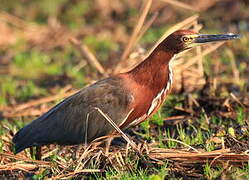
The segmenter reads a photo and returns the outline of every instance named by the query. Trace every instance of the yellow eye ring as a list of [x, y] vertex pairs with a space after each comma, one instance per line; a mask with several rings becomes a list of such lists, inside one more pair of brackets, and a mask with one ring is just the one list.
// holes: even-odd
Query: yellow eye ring
[[184, 42], [188, 42], [189, 40], [189, 38], [187, 37], [182, 37], [182, 41]]

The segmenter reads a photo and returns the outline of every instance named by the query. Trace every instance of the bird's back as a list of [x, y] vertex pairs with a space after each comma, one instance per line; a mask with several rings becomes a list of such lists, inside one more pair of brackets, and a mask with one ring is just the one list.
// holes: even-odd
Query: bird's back
[[105, 135], [114, 129], [111, 126], [101, 114], [95, 109], [97, 108], [101, 109], [105, 113], [112, 118], [113, 121], [118, 125], [123, 121], [129, 112], [133, 99], [132, 95], [122, 86], [123, 82], [122, 78], [118, 77], [112, 77], [100, 81], [88, 87], [84, 88], [75, 94], [67, 98], [49, 111], [32, 122], [23, 128], [14, 136], [13, 141], [15, 145], [15, 151], [17, 153], [28, 147], [55, 143], [63, 145], [85, 143], [89, 142], [98, 137]]

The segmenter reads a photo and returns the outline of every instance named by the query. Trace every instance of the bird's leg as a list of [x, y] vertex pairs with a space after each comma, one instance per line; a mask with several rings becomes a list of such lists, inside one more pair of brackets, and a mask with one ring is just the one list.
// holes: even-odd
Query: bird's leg
[[37, 160], [41, 160], [41, 146], [36, 146], [35, 159]]
[[28, 148], [30, 149], [30, 155], [33, 159], [34, 155], [34, 152], [33, 147]]
[[33, 159], [37, 160], [41, 160], [41, 146], [36, 146], [34, 147], [30, 147], [30, 154]]

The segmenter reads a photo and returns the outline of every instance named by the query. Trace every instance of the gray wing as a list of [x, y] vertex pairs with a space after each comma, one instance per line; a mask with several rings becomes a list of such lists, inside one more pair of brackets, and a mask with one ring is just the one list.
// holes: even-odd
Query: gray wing
[[76, 144], [89, 142], [98, 137], [108, 134], [113, 128], [100, 113], [96, 111], [96, 107], [100, 109], [110, 117], [118, 125], [124, 120], [131, 109], [131, 105], [133, 102], [133, 96], [122, 87], [122, 80], [119, 78], [107, 78], [81, 90], [75, 94], [69, 97], [54, 107], [49, 111], [26, 126], [17, 133], [13, 139], [16, 148], [16, 152], [19, 152], [28, 147], [53, 143], [64, 144]]

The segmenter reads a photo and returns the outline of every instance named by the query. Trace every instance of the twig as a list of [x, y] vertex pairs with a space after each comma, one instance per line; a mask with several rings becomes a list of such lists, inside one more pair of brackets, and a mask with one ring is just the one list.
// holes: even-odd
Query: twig
[[184, 115], [179, 115], [177, 116], [173, 116], [165, 118], [163, 119], [166, 121], [174, 121], [181, 120], [187, 117]]
[[181, 70], [182, 71], [188, 68], [194, 64], [199, 61], [199, 59], [205, 56], [215, 50], [219, 47], [224, 44], [224, 42], [221, 42], [217, 43], [206, 49], [200, 54], [190, 59], [184, 64], [182, 65]]
[[10, 153], [0, 153], [0, 157], [4, 157], [6, 158], [13, 159], [17, 160], [30, 162], [35, 163], [42, 165], [50, 165], [51, 163], [46, 161], [38, 160], [34, 160], [26, 158], [23, 157], [19, 155], [15, 155]]
[[167, 149], [157, 148], [159, 149], [153, 148], [150, 152], [149, 157], [154, 158], [161, 160], [170, 159], [174, 161], [181, 161], [181, 163], [192, 163], [190, 164], [197, 163], [206, 163], [207, 161], [215, 159], [217, 161], [229, 161], [230, 163], [247, 162], [249, 159], [249, 155], [239, 154], [230, 153], [230, 150], [228, 149], [222, 149], [222, 151], [218, 150], [219, 151], [205, 152], [198, 152], [200, 153], [192, 152], [191, 153], [187, 152], [174, 150], [171, 149], [169, 152]]
[[245, 105], [241, 102], [240, 101], [233, 93], [230, 93], [230, 96], [239, 104], [243, 107], [245, 108]]
[[132, 147], [133, 148], [137, 151], [138, 151], [138, 149], [136, 145], [133, 141], [129, 139], [127, 135], [115, 124], [111, 118], [100, 109], [96, 107], [95, 108], [108, 122], [112, 125], [114, 129], [118, 131], [127, 142], [128, 143], [129, 143]]
[[37, 164], [26, 163], [20, 162], [16, 162], [12, 163], [8, 163], [3, 165], [0, 165], [0, 171], [9, 170], [18, 170], [16, 169], [28, 172], [37, 168], [38, 167], [49, 167], [48, 165], [44, 166], [46, 165], [42, 165], [38, 166]]
[[[200, 58], [197, 64], [198, 64], [198, 68], [197, 71], [198, 69], [198, 74], [202, 75], [202, 77], [204, 73], [203, 62], [203, 58]], [[202, 25], [199, 25], [197, 19], [194, 24], [194, 27], [193, 27], [196, 32], [199, 32], [202, 27]], [[201, 54], [202, 50], [202, 47], [201, 46], [197, 46], [196, 49], [196, 54], [197, 56]]]
[[135, 44], [139, 41], [144, 34], [150, 27], [157, 17], [158, 16], [158, 12], [157, 12], [152, 15], [152, 16], [141, 29], [141, 30], [138, 35], [134, 43]]
[[78, 163], [74, 171], [75, 171], [75, 172], [79, 170], [80, 166], [82, 163], [81, 162], [89, 153], [90, 152], [94, 150], [93, 148], [91, 149], [90, 150], [91, 146], [90, 144], [84, 151], [83, 153], [79, 159], [80, 160], [77, 160]]
[[77, 92], [79, 90], [74, 90], [69, 92], [68, 92], [56, 95], [55, 95], [48, 97], [43, 98], [36, 100], [31, 101], [23, 104], [17, 105], [17, 106], [13, 108], [14, 107], [9, 107], [3, 109], [5, 110], [9, 110], [16, 112], [29, 108], [33, 106], [35, 106], [41, 104], [47, 103], [53, 101], [54, 101], [61, 98], [67, 97]]
[[239, 81], [240, 83], [240, 74], [235, 62], [235, 58], [233, 52], [231, 50], [227, 50], [227, 53], [229, 57], [231, 64], [233, 74], [234, 78], [234, 82], [238, 83]]
[[185, 3], [179, 1], [173, 0], [160, 0], [162, 1], [170, 4], [181, 8], [184, 9], [195, 11], [199, 11], [199, 10], [195, 8], [191, 5], [189, 5]]
[[[149, 28], [155, 20], [157, 18], [158, 14], [157, 12], [153, 14], [153, 15], [146, 23], [141, 29], [139, 33], [134, 41], [134, 44], [136, 44], [141, 38], [144, 34]], [[118, 64], [116, 68], [114, 69], [114, 73], [119, 73], [123, 67], [125, 67], [126, 64], [130, 62], [129, 61], [133, 60], [133, 58], [128, 58], [130, 59], [121, 60]]]
[[85, 44], [81, 44], [76, 38], [71, 38], [70, 41], [78, 50], [80, 53], [82, 57], [86, 57], [87, 63], [93, 67], [96, 68], [99, 73], [105, 76], [107, 76], [106, 72], [102, 65], [99, 62], [96, 57]]
[[142, 9], [142, 12], [140, 16], [137, 24], [133, 30], [133, 32], [126, 47], [124, 52], [123, 53], [121, 57], [121, 61], [118, 63], [117, 68], [122, 62], [122, 61], [126, 60], [127, 57], [131, 50], [134, 46], [138, 35], [141, 30], [142, 27], [146, 18], [152, 3], [152, 0], [147, 0], [144, 5]]
[[23, 117], [32, 116], [39, 116], [44, 113], [48, 111], [51, 108], [47, 107], [49, 108], [39, 108], [41, 109], [33, 108], [28, 108], [30, 109], [15, 112], [7, 111], [9, 112], [4, 112], [3, 115], [4, 117], [9, 118]]
[[[29, 25], [30, 26], [31, 24], [29, 24], [23, 20], [19, 18], [16, 16], [10, 14], [4, 11], [0, 11], [0, 19], [4, 20], [2, 21], [6, 21], [6, 22], [11, 24], [19, 28], [24, 29]], [[34, 24], [32, 24], [33, 25], [34, 27]]]

